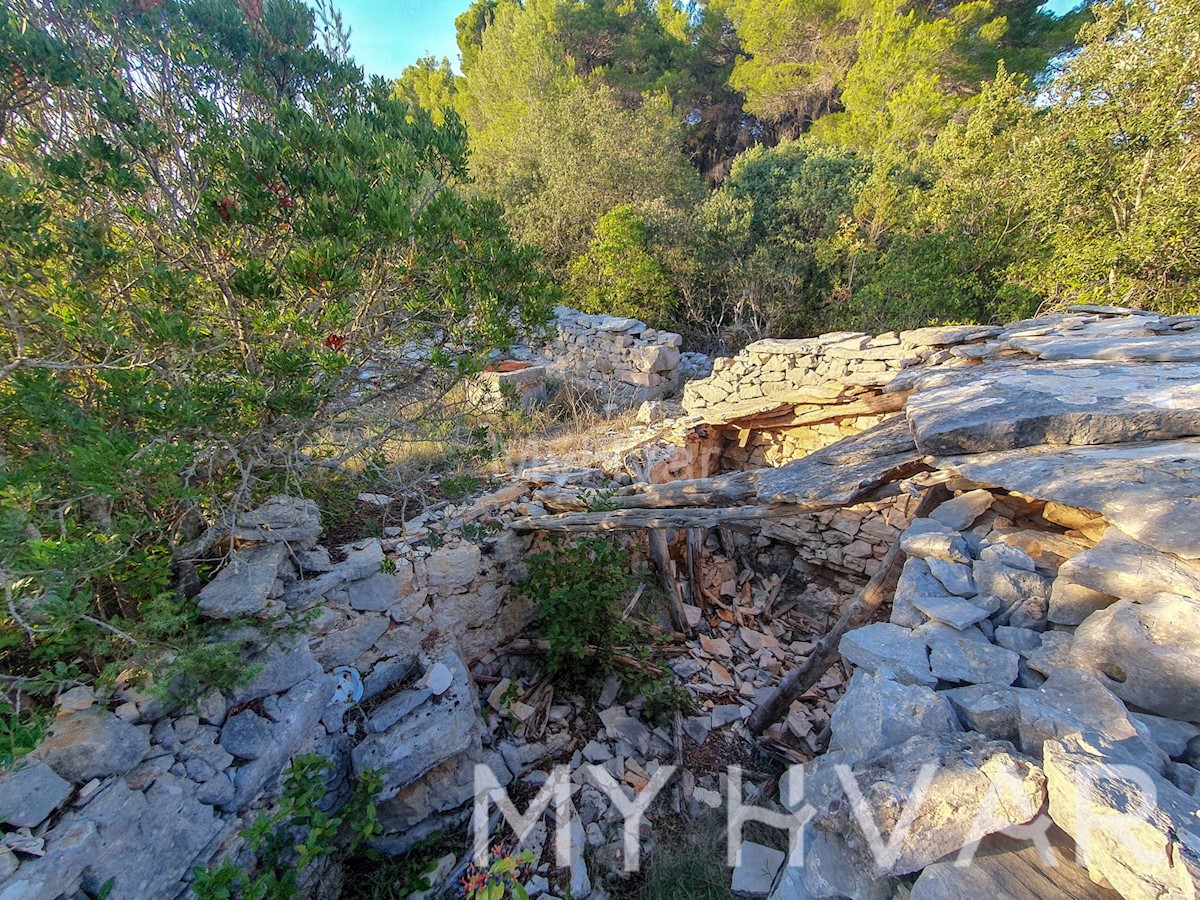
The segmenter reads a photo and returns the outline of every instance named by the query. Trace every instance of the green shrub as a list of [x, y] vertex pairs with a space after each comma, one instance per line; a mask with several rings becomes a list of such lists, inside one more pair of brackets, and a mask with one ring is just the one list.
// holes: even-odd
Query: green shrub
[[5, 700], [0, 699], [0, 771], [11, 767], [14, 761], [35, 748], [43, 735], [47, 724], [47, 717], [39, 711], [35, 709], [17, 707]]
[[299, 896], [298, 875], [316, 861], [339, 852], [353, 853], [380, 830], [373, 798], [382, 785], [379, 775], [373, 772], [364, 773], [355, 784], [351, 797], [338, 811], [328, 811], [326, 801], [331, 762], [318, 754], [303, 754], [294, 758], [284, 776], [284, 786], [277, 810], [273, 814], [262, 813], [251, 827], [240, 832], [258, 856], [258, 864], [253, 873], [244, 873], [227, 860], [216, 868], [203, 867], [196, 869], [193, 890], [200, 900], [229, 900], [234, 897], [282, 900]]
[[[225, 512], [254, 502], [313, 463], [370, 457], [374, 439], [429, 411], [461, 375], [477, 370], [487, 353], [546, 321], [555, 294], [529, 252], [511, 243], [496, 206], [467, 194], [466, 133], [453, 115], [440, 123], [396, 98], [380, 78], [368, 82], [302, 0], [239, 5], [235, 0], [60, 0], [15, 0], [0, 10], [0, 52], [13, 74], [0, 89], [0, 505], [0, 672], [36, 681], [62, 663], [80, 680], [108, 677], [128, 664], [155, 670], [158, 682], [221, 682], [236, 670], [237, 654], [219, 650], [179, 588], [181, 572], [218, 560], [225, 550], [213, 541]], [[355, 410], [398, 397], [390, 421], [359, 429]], [[402, 352], [415, 345], [429, 348], [421, 362]], [[353, 433], [354, 448], [336, 438]]]
[[[630, 567], [631, 555], [615, 538], [605, 536], [580, 538], [531, 555], [527, 559], [529, 574], [518, 590], [539, 605], [537, 628], [550, 645], [550, 652], [544, 661], [548, 672], [578, 675], [605, 661], [615, 645], [627, 631], [620, 622], [621, 603], [636, 581]], [[596, 657], [588, 657], [588, 647], [598, 648]]]

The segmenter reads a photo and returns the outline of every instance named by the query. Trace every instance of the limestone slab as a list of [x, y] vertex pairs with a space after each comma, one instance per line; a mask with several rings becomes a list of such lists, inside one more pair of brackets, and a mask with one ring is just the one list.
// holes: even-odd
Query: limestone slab
[[1190, 898], [1200, 893], [1200, 851], [1196, 837], [1200, 801], [1183, 793], [1164, 777], [1140, 767], [1115, 746], [1090, 733], [1070, 735], [1046, 744], [1044, 760], [1050, 813], [1056, 823], [1079, 842], [1084, 861], [1093, 877], [1103, 878], [1125, 897]]
[[1156, 550], [1111, 528], [1094, 547], [1070, 559], [1060, 568], [1059, 578], [1124, 600], [1145, 601], [1161, 593], [1172, 593], [1200, 600], [1200, 563]]
[[46, 736], [32, 755], [46, 763], [59, 775], [71, 782], [81, 784], [91, 779], [127, 773], [138, 765], [150, 750], [149, 730], [140, 728], [122, 720], [106, 710], [94, 708], [58, 716], [50, 725]]
[[987, 618], [988, 610], [958, 597], [918, 597], [913, 602], [915, 607], [934, 621], [943, 623], [961, 631]]
[[285, 543], [270, 543], [250, 547], [243, 551], [235, 552], [217, 574], [197, 595], [197, 602], [202, 613], [212, 618], [227, 619], [240, 615], [253, 615], [262, 611], [277, 588], [277, 577], [280, 567], [289, 552]]
[[1014, 337], [1007, 341], [1008, 346], [1033, 354], [1044, 360], [1106, 360], [1130, 362], [1178, 363], [1200, 361], [1200, 341], [1186, 334], [1179, 335], [1074, 336], [1057, 334], [1038, 337]]
[[[853, 773], [879, 834], [888, 835], [898, 843], [886, 859], [873, 860], [876, 875], [900, 875], [915, 872], [977, 840], [1008, 827], [1029, 822], [1040, 812], [1045, 799], [1045, 778], [1037, 766], [1014, 751], [1011, 743], [992, 741], [972, 732], [918, 736], [876, 757]], [[837, 803], [816, 825], [843, 834], [851, 847], [860, 851], [863, 860], [872, 860], [861, 820], [853, 812], [854, 802]], [[928, 781], [927, 791], [914, 797], [913, 789], [921, 777]], [[906, 831], [896, 830], [902, 818], [912, 826]], [[916, 810], [907, 808], [915, 802]]]
[[1175, 440], [1081, 447], [1041, 447], [943, 458], [938, 464], [976, 482], [997, 485], [1033, 497], [1102, 514], [1124, 533], [1149, 546], [1190, 559], [1200, 558], [1200, 439]]
[[906, 413], [917, 446], [923, 453], [939, 456], [987, 452], [1043, 445], [1090, 445], [1167, 439], [1200, 434], [1200, 365], [1188, 363], [1147, 366], [1114, 362], [1061, 362], [1000, 368], [982, 367], [977, 378], [958, 384], [919, 392], [908, 399]]
[[72, 792], [71, 784], [59, 776], [45, 763], [39, 760], [18, 760], [10, 771], [0, 773], [0, 822], [16, 827], [36, 828], [66, 801]]
[[886, 677], [859, 670], [854, 673], [848, 689], [834, 708], [830, 723], [831, 730], [830, 749], [842, 750], [855, 759], [868, 758], [899, 744], [918, 734], [960, 731], [958, 722], [950, 705], [942, 695], [925, 686], [901, 684]]
[[935, 623], [931, 623], [920, 630], [930, 652], [930, 664], [933, 674], [939, 679], [946, 681], [973, 684], [1011, 685], [1017, 678], [1019, 658], [1017, 653], [992, 644], [974, 628], [964, 631]]
[[1200, 722], [1200, 603], [1186, 598], [1165, 594], [1140, 603], [1121, 601], [1091, 616], [1076, 630], [1071, 655], [1074, 664], [1094, 673], [1112, 692], [1127, 702], [1157, 715]]
[[930, 671], [927, 648], [923, 640], [908, 629], [888, 623], [874, 623], [846, 633], [839, 644], [839, 652], [851, 663], [874, 674], [889, 673], [902, 683], [935, 686], [937, 679]]
[[924, 869], [912, 889], [911, 900], [954, 900], [996, 898], [1007, 900], [1119, 900], [1119, 894], [1092, 881], [1086, 870], [1075, 862], [1075, 845], [1060, 829], [1051, 828], [1047, 835], [1047, 859], [1035, 845], [998, 835], [991, 835], [983, 840], [967, 866], [958, 866], [951, 860], [936, 863]]
[[[356, 772], [374, 767], [383, 773], [384, 783], [381, 799], [388, 799], [439, 764], [470, 749], [479, 749], [482, 727], [474, 686], [466, 667], [456, 654], [446, 653], [441, 660], [454, 675], [449, 689], [439, 697], [423, 697], [421, 703], [410, 709], [384, 732], [369, 734], [351, 753]], [[399, 702], [403, 693], [392, 699]]]

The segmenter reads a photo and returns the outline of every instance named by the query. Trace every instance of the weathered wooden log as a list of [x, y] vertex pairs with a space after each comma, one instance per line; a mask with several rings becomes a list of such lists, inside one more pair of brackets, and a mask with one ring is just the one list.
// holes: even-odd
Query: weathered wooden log
[[[746, 471], [718, 477], [676, 481], [663, 484], [638, 484], [623, 489], [612, 496], [604, 499], [604, 505], [608, 510], [682, 508], [702, 506], [725, 507], [752, 500], [755, 494], [756, 471]], [[586, 511], [592, 508], [589, 501], [596, 502], [594, 493], [572, 487], [547, 487], [536, 492], [534, 498], [551, 509]]]
[[777, 505], [740, 506], [725, 508], [631, 509], [596, 512], [583, 512], [518, 518], [509, 523], [512, 529], [519, 532], [543, 531], [572, 532], [655, 529], [755, 526], [764, 518], [779, 518], [826, 507], [808, 505], [783, 504]]
[[669, 612], [673, 627], [679, 632], [691, 633], [683, 608], [683, 599], [670, 554], [669, 540], [666, 531], [662, 529], [652, 529], [648, 535], [648, 545], [649, 555], [657, 570], [667, 599]]
[[[817, 644], [804, 661], [789, 673], [766, 700], [758, 706], [747, 722], [752, 734], [760, 734], [785, 715], [791, 704], [817, 682], [837, 659], [840, 640], [846, 632], [866, 624], [883, 603], [893, 596], [903, 564], [903, 554], [898, 540], [889, 550], [877, 571], [848, 605], [835, 625]], [[925, 491], [912, 517], [924, 517], [949, 497], [949, 492], [943, 484], [936, 484]]]

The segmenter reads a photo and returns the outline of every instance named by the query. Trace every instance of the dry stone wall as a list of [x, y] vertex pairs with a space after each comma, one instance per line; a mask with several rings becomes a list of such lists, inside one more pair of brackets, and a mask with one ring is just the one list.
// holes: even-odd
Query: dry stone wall
[[[899, 403], [876, 410], [860, 401], [879, 394], [882, 388], [906, 370], [971, 364], [981, 353], [991, 350], [987, 342], [1001, 332], [990, 326], [953, 326], [925, 328], [873, 336], [862, 333], [837, 333], [801, 340], [762, 340], [751, 344], [734, 357], [714, 359], [712, 376], [685, 384], [682, 398], [684, 409], [693, 418], [721, 428], [720, 437], [725, 443], [724, 470], [737, 470], [767, 466], [778, 466], [880, 423], [900, 407]], [[824, 405], [839, 399], [846, 402], [845, 408], [814, 416]], [[791, 403], [797, 414], [781, 418], [778, 413]]]
[[554, 370], [568, 380], [596, 392], [600, 398], [615, 405], [627, 406], [663, 397], [678, 389], [681, 336], [673, 332], [659, 331], [636, 319], [623, 317], [589, 315], [560, 306], [556, 309], [555, 334], [543, 352]]

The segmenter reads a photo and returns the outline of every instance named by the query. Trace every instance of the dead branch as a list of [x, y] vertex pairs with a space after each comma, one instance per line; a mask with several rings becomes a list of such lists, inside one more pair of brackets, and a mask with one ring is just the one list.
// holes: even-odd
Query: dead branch
[[[516, 639], [498, 652], [519, 655], [543, 655], [551, 652], [550, 642], [544, 639]], [[608, 657], [608, 661], [618, 667], [638, 671], [656, 677], [665, 677], [666, 673], [663, 669], [625, 654], [616, 653]], [[585, 648], [584, 655], [592, 659], [601, 653], [600, 649], [592, 644]]]

